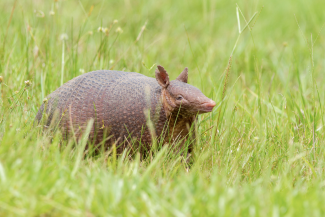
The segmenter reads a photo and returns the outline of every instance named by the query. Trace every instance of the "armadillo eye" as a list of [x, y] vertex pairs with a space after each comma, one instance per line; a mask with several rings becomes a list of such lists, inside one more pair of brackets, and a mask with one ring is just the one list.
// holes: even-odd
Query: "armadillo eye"
[[184, 98], [180, 95], [179, 94], [176, 98], [176, 100], [182, 100]]

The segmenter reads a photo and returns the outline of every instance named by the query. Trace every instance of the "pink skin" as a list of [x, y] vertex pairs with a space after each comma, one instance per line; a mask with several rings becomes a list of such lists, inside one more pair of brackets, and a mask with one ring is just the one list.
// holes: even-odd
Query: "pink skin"
[[209, 99], [211, 100], [208, 102], [203, 103], [201, 106], [202, 106], [200, 110], [200, 114], [201, 113], [211, 112], [215, 106], [216, 104], [213, 100]]

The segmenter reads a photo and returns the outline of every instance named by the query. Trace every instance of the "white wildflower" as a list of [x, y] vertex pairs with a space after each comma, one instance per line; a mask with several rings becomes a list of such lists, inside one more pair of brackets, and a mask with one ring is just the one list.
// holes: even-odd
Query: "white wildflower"
[[123, 33], [123, 31], [121, 27], [116, 27], [118, 28], [114, 31], [118, 33]]
[[31, 83], [28, 79], [27, 81], [26, 79], [25, 84], [27, 87], [31, 85]]
[[108, 28], [103, 28], [102, 31], [107, 34], [109, 32]]
[[60, 35], [60, 40], [63, 41], [67, 40], [68, 39], [68, 35], [65, 33], [64, 33]]

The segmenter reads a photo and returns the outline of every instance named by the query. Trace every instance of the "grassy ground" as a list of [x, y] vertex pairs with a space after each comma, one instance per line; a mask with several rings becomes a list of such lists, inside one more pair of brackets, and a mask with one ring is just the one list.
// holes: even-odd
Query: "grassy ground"
[[[325, 216], [325, 184], [324, 107], [325, 103], [324, 72], [325, 31], [320, 32], [325, 21], [323, 0], [306, 1], [300, 0], [247, 1], [238, 3], [241, 30], [256, 11], [255, 18], [241, 35], [233, 53], [230, 68], [228, 62], [239, 34], [235, 0], [207, 1], [145, 1], [141, 0], [109, 1], [96, 0], [92, 1], [45, 1], [1, 0], [0, 5], [0, 75], [3, 79], [0, 88], [0, 216]], [[103, 153], [96, 157], [84, 157], [81, 149], [64, 148], [60, 151], [59, 146], [65, 147], [66, 142], [60, 140], [60, 134], [43, 133], [38, 127], [33, 127], [33, 121], [37, 111], [44, 98], [63, 83], [78, 75], [91, 70], [110, 69], [139, 72], [153, 77], [156, 63], [163, 65], [170, 74], [171, 79], [175, 79], [185, 66], [189, 67], [189, 83], [201, 89], [203, 93], [217, 102], [217, 108], [211, 113], [200, 116], [199, 139], [195, 150], [196, 160], [189, 173], [179, 157], [167, 157], [168, 150], [163, 149], [153, 158], [141, 161], [138, 155], [131, 160], [124, 156], [116, 158], [113, 154]]]

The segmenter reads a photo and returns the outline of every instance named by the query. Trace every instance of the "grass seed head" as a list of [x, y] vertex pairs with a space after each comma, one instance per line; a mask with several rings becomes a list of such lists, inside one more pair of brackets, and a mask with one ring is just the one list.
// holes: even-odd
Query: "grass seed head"
[[26, 87], [30, 86], [31, 84], [32, 83], [28, 80], [26, 81], [25, 82]]
[[37, 57], [39, 52], [39, 49], [37, 45], [33, 48], [33, 53], [34, 57]]

